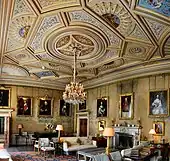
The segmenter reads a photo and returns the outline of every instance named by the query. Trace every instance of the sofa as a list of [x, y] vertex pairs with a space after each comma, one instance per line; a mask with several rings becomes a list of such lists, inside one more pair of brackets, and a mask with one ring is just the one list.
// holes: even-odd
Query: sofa
[[[135, 146], [132, 148], [122, 150], [121, 153], [122, 157], [127, 156], [130, 154], [132, 155], [134, 149], [136, 154], [136, 150], [139, 150], [139, 154], [141, 154], [146, 155], [150, 153], [150, 151], [149, 142], [143, 142], [145, 143], [141, 143], [140, 145]], [[150, 161], [161, 161], [162, 157], [157, 155], [154, 155], [151, 159], [150, 157]]]
[[0, 159], [8, 159], [8, 161], [12, 161], [11, 155], [10, 155], [6, 149], [0, 149]]
[[62, 140], [63, 144], [63, 149], [64, 153], [68, 155], [69, 153], [78, 151], [79, 150], [91, 148], [97, 148], [97, 146], [92, 144], [92, 140], [90, 138], [86, 137], [63, 137], [59, 140]]

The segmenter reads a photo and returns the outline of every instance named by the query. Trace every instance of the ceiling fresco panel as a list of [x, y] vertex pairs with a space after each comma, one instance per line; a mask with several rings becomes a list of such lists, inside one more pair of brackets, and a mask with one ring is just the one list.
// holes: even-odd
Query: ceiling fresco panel
[[114, 28], [112, 29], [118, 30], [120, 34], [122, 34], [124, 36], [128, 36], [133, 30], [135, 26], [135, 22], [132, 17], [120, 2], [116, 1], [104, 2], [106, 1], [100, 1], [100, 3], [96, 3], [95, 5], [88, 4], [91, 9], [92, 10], [100, 16], [109, 24]]
[[6, 52], [7, 52], [21, 48], [23, 48], [24, 47], [29, 34], [31, 31], [34, 23], [36, 19], [35, 17], [29, 16], [26, 16], [22, 17], [18, 17], [16, 18], [11, 20], [9, 24], [8, 35], [6, 50]]
[[139, 0], [138, 5], [139, 6], [145, 8], [146, 8], [157, 13], [159, 13], [165, 16], [169, 17], [170, 15], [170, 1], [168, 0]]

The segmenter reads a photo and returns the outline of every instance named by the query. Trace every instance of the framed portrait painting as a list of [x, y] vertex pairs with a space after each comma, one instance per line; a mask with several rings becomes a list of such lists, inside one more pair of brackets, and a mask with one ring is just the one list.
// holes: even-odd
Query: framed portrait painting
[[167, 116], [168, 116], [169, 112], [168, 94], [168, 90], [162, 90], [158, 91], [150, 91], [149, 96], [149, 116], [153, 117], [162, 116], [160, 117]]
[[120, 95], [120, 102], [119, 117], [121, 119], [126, 119], [124, 120], [129, 119], [133, 119], [134, 112], [132, 111], [134, 111], [133, 106], [133, 93], [128, 93], [130, 94], [124, 94]]
[[0, 89], [0, 107], [3, 108], [9, 108], [10, 106], [10, 89]]
[[60, 100], [60, 116], [70, 116], [70, 104], [65, 102], [64, 100]]
[[29, 97], [22, 96], [18, 96], [17, 99], [17, 115], [20, 116], [31, 116], [32, 114], [32, 99]]
[[86, 99], [83, 103], [79, 103], [78, 110], [79, 111], [85, 111], [86, 109]]
[[52, 99], [48, 98], [50, 99], [46, 99], [42, 98], [43, 99], [39, 99], [39, 116], [43, 116], [50, 117], [52, 116]]
[[165, 127], [164, 126], [165, 123], [162, 121], [156, 121], [154, 122], [153, 123], [153, 129], [155, 130], [156, 134], [154, 135], [164, 135], [165, 132], [164, 131]]
[[106, 126], [106, 121], [105, 120], [102, 120], [98, 121], [98, 131], [104, 131], [104, 130]]
[[97, 101], [97, 117], [107, 117], [108, 111], [108, 98], [106, 97], [101, 97], [103, 98], [98, 98]]

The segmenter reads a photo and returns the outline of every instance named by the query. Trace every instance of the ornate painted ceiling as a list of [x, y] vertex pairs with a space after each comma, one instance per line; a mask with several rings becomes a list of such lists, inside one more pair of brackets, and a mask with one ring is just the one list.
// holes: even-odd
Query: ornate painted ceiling
[[74, 54], [72, 50], [72, 46], [76, 46], [80, 51], [77, 57], [77, 74], [76, 79], [84, 84], [85, 88], [91, 88], [113, 82], [155, 74], [170, 73], [169, 65], [170, 45], [170, 0], [86, 0], [0, 0], [0, 45], [1, 62], [0, 84], [9, 84], [35, 86], [59, 89], [64, 89], [65, 85], [71, 81], [73, 74], [73, 66]]

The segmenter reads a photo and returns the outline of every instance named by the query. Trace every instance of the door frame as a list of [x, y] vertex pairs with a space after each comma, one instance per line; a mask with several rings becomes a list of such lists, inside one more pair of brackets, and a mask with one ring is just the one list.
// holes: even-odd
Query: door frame
[[80, 136], [80, 120], [83, 119], [87, 119], [87, 136], [84, 137], [88, 137], [89, 135], [89, 113], [87, 112], [79, 112], [81, 113], [76, 113], [77, 117], [77, 136]]

